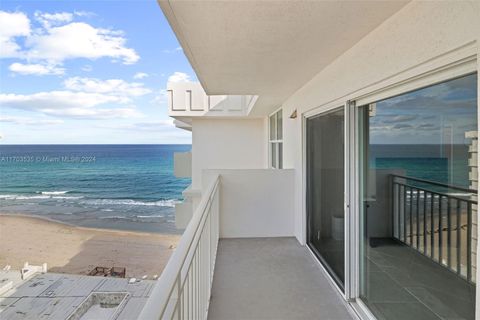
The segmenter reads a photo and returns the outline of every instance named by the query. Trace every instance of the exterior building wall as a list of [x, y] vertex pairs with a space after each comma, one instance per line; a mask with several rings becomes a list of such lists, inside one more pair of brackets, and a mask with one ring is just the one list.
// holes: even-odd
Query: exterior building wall
[[[383, 83], [387, 84], [392, 77], [454, 50], [479, 41], [480, 37], [480, 4], [476, 2], [412, 2], [406, 6], [338, 58], [288, 99], [283, 105], [284, 115], [284, 168], [295, 168], [295, 233], [300, 242], [304, 245], [306, 236], [305, 228], [303, 167], [302, 134], [303, 136], [302, 113], [324, 106], [341, 106], [348, 100], [354, 100], [360, 96], [371, 92]], [[296, 109], [298, 116], [294, 119], [288, 118]]]
[[[466, 133], [466, 138], [470, 140], [469, 147], [469, 159], [468, 164], [470, 169], [469, 170], [470, 189], [478, 190], [478, 132], [475, 131]], [[478, 205], [473, 205], [472, 208], [472, 246], [471, 250], [472, 256], [472, 273], [476, 276], [477, 254], [478, 232]], [[475, 200], [478, 201], [478, 196], [474, 196]]]
[[294, 192], [293, 188], [294, 170], [258, 169], [227, 169], [225, 170], [203, 170], [203, 182], [211, 182], [213, 176], [220, 174], [221, 193], [220, 204], [220, 237], [223, 238], [294, 237], [294, 213], [293, 206]]
[[265, 141], [266, 131], [264, 119], [192, 119], [192, 190], [200, 190], [202, 187], [202, 171], [206, 169], [261, 169], [267, 167], [267, 154]]

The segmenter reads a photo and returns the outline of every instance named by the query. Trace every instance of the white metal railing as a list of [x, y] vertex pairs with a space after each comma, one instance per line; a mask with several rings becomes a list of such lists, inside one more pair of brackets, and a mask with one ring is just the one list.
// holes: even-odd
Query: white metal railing
[[217, 175], [204, 194], [176, 249], [162, 273], [140, 315], [139, 319], [145, 320], [156, 319], [207, 319], [208, 310], [219, 236], [219, 179]]

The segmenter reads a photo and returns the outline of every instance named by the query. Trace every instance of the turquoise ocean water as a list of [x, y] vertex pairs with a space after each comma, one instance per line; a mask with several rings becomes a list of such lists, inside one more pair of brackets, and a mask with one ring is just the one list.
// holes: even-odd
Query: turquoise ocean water
[[369, 164], [370, 168], [379, 169], [399, 169], [403, 171], [402, 175], [438, 182], [461, 187], [470, 187], [469, 175], [468, 158], [469, 158], [468, 145], [460, 144], [453, 145], [425, 144], [411, 145], [392, 144], [388, 145], [370, 144]]
[[191, 145], [0, 145], [0, 213], [19, 213], [40, 216], [80, 226], [167, 233], [178, 233], [174, 226], [174, 205], [182, 199], [182, 192], [190, 183], [190, 179], [180, 179], [173, 176], [173, 153], [190, 151]]
[[[182, 199], [182, 192], [190, 183], [190, 179], [175, 178], [173, 174], [173, 153], [190, 151], [191, 145], [0, 145], [0, 212], [36, 215], [80, 226], [168, 233], [180, 233], [174, 226], [174, 205]], [[437, 145], [370, 145], [370, 167], [381, 169], [402, 169], [405, 175], [465, 187], [469, 185], [468, 174], [468, 146], [464, 145], [445, 146]]]

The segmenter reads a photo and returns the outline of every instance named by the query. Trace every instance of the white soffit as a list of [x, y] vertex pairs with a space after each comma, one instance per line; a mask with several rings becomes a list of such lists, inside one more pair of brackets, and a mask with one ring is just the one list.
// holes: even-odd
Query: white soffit
[[172, 27], [207, 94], [214, 95], [260, 95], [252, 114], [264, 115], [279, 107], [284, 101], [330, 63], [405, 5], [409, 1], [204, 1], [191, 1], [159, 0], [160, 5]]

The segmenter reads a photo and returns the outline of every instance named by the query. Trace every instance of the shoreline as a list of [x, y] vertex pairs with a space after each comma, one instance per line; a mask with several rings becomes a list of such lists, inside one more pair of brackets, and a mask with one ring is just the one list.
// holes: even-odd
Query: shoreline
[[25, 214], [0, 213], [0, 267], [11, 265], [12, 269], [19, 270], [26, 261], [35, 266], [46, 262], [50, 272], [77, 274], [86, 274], [97, 266], [108, 267], [125, 267], [127, 276], [140, 278], [146, 274], [150, 280], [153, 275], [160, 275], [175, 247], [180, 239], [180, 235], [165, 234], [136, 231], [81, 227], [48, 218]]
[[[64, 226], [86, 231], [111, 232], [115, 233], [119, 232], [124, 233], [136, 234], [159, 235], [174, 235], [169, 233], [164, 233], [166, 234], [139, 230], [129, 230], [109, 228], [91, 227], [80, 226], [75, 224], [64, 221], [57, 220], [49, 217], [40, 215], [11, 212], [6, 213], [0, 212], [0, 219], [5, 216], [6, 217], [23, 217], [27, 218], [43, 220], [55, 224], [59, 224]], [[1, 239], [1, 233], [0, 235], [0, 241]]]

